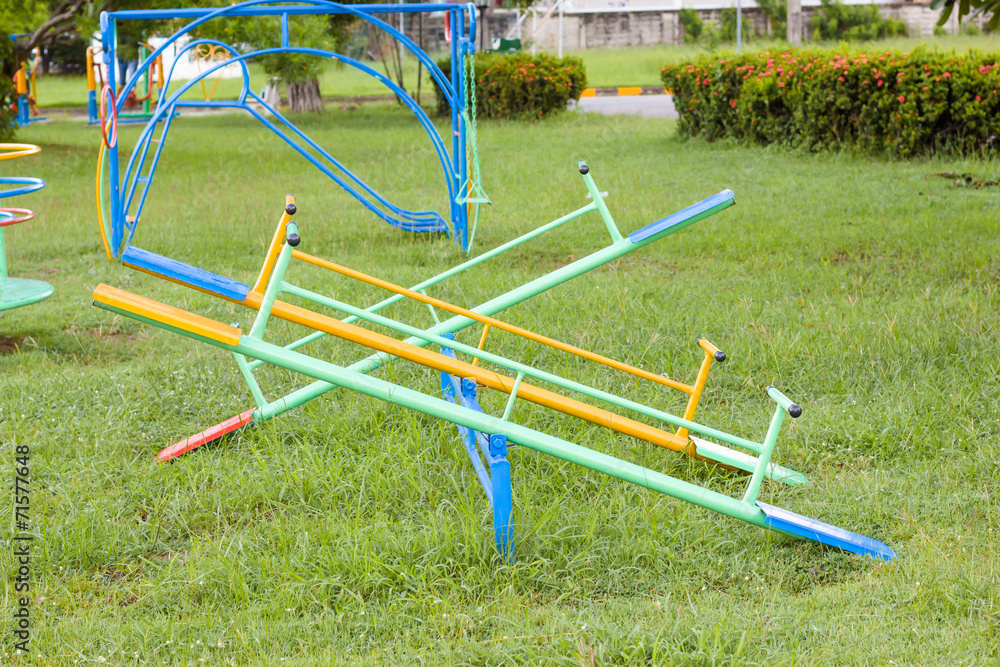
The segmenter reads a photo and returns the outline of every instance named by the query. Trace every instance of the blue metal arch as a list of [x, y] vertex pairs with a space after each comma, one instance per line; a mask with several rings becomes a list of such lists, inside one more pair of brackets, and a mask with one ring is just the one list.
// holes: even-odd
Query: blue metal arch
[[[427, 115], [406, 92], [385, 75], [349, 57], [323, 50], [304, 47], [276, 47], [239, 55], [232, 59], [219, 63], [188, 82], [157, 107], [156, 111], [145, 127], [123, 174], [123, 182], [127, 183], [124, 203], [120, 212], [124, 219], [139, 183], [139, 170], [144, 161], [157, 124], [163, 118], [169, 119], [177, 106], [220, 107], [240, 108], [247, 111], [292, 146], [304, 157], [375, 214], [387, 221], [408, 231], [447, 231], [444, 221], [436, 212], [404, 212], [388, 202], [354, 175], [249, 89], [248, 78], [244, 82], [244, 89], [238, 102], [183, 102], [179, 98], [203, 79], [230, 64], [273, 53], [298, 53], [332, 58], [354, 67], [379, 80], [403, 100], [420, 122], [435, 148], [444, 174], [450, 201], [454, 201], [456, 196], [453, 165], [443, 141]], [[351, 186], [295, 143], [278, 128], [246, 103], [247, 96], [280, 119], [298, 136], [336, 165], [386, 206], [395, 209], [409, 219], [410, 223], [390, 220]], [[124, 225], [129, 231], [126, 242], [130, 241], [141, 213], [141, 208], [134, 213], [132, 226]], [[144, 179], [153, 177], [151, 171]]]
[[[390, 219], [367, 203], [364, 197], [345, 184], [335, 175], [320, 167], [329, 176], [367, 207], [388, 222], [407, 231], [447, 231], [447, 226], [439, 214], [433, 211], [410, 211], [394, 205], [357, 177], [325, 150], [257, 96], [253, 94], [253, 99], [266, 108], [300, 138], [346, 175], [353, 182], [381, 204], [403, 220]], [[144, 132], [140, 139], [142, 148], [133, 152], [122, 181], [129, 184], [133, 167], [137, 164], [141, 168], [145, 161], [152, 135]], [[235, 56], [241, 56], [233, 47], [220, 41], [211, 39], [202, 39], [189, 42], [179, 53], [167, 77], [169, 83], [180, 55], [203, 44], [212, 44], [222, 47]], [[239, 99], [240, 105], [257, 118], [253, 108], [245, 108], [245, 98], [249, 93], [249, 77], [245, 59], [235, 58], [219, 65], [239, 64], [243, 72], [243, 88]], [[133, 179], [127, 189], [123, 210], [128, 213], [138, 182]], [[287, 136], [279, 132], [267, 121], [262, 121], [288, 143], [294, 146]], [[218, 69], [217, 67], [198, 76], [191, 84], [196, 84]], [[144, 190], [139, 206], [132, 218], [138, 218], [148, 190]], [[165, 90], [159, 101], [160, 106], [171, 106], [165, 98]], [[189, 102], [175, 101], [185, 107]], [[160, 140], [165, 140], [166, 126]], [[255, 54], [247, 54], [248, 59]]]
[[[448, 80], [426, 53], [393, 26], [359, 9], [327, 0], [301, 0], [303, 5], [337, 8], [339, 12], [353, 15], [384, 30], [398, 41], [425, 66], [441, 89], [452, 111], [454, 163], [441, 137], [423, 110], [406, 92], [385, 76], [364, 64], [335, 52], [287, 45], [287, 17], [291, 12], [281, 12], [286, 6], [297, 14], [308, 13], [289, 5], [274, 6], [267, 15], [282, 16], [283, 46], [241, 54], [206, 71], [165, 100], [166, 92], [161, 93], [157, 111], [147, 124], [131, 156], [123, 179], [119, 180], [117, 145], [110, 153], [112, 212], [112, 247], [117, 256], [132, 237], [162, 145], [156, 151], [150, 174], [143, 180], [139, 173], [145, 161], [156, 124], [165, 119], [164, 137], [172, 115], [164, 116], [167, 109], [172, 114], [175, 106], [227, 106], [245, 109], [282, 138], [340, 186], [386, 222], [409, 231], [447, 231], [447, 227], [440, 215], [432, 211], [411, 211], [395, 206], [367, 185], [249, 89], [249, 74], [244, 61], [248, 58], [273, 53], [289, 52], [333, 58], [375, 78], [395, 93], [414, 114], [431, 139], [441, 163], [448, 189], [451, 218], [458, 238], [464, 244], [466, 210], [456, 202], [458, 185], [465, 176], [465, 129], [460, 120], [465, 103], [463, 85], [457, 74], [465, 55], [474, 52], [475, 17], [473, 5], [446, 5], [442, 9], [452, 12], [452, 82]], [[238, 62], [243, 72], [243, 88], [237, 103], [197, 103], [180, 101], [179, 97], [194, 85], [220, 68]], [[120, 111], [129, 91], [135, 87], [145, 67], [182, 36], [211, 19], [242, 12], [248, 8], [274, 4], [275, 0], [249, 0], [201, 16], [175, 33], [149, 55], [119, 94], [118, 105]], [[363, 195], [322, 164], [246, 103], [248, 96], [267, 109], [296, 135], [386, 208], [404, 219], [393, 218], [377, 208]], [[149, 12], [101, 13], [102, 40], [105, 52], [113, 56], [116, 38], [111, 20], [118, 14], [125, 18], [141, 18]], [[127, 214], [139, 180], [147, 182], [131, 225], [127, 225]], [[198, 44], [215, 43], [236, 54], [234, 47], [216, 40], [198, 40], [184, 47], [182, 53]], [[462, 13], [455, 8], [467, 10], [470, 19], [468, 36], [464, 35]], [[121, 206], [121, 186], [129, 188], [125, 204]], [[109, 84], [114, 85], [114, 68], [109, 68]], [[138, 171], [132, 173], [138, 158]]]
[[[423, 50], [401, 32], [386, 22], [353, 7], [328, 0], [300, 0], [301, 4], [310, 5], [335, 7], [345, 13], [351, 14], [381, 28], [403, 44], [409, 52], [424, 64], [443, 91], [450, 106], [455, 107], [454, 89], [441, 70]], [[125, 98], [138, 82], [145, 67], [163, 52], [170, 44], [200, 25], [212, 19], [235, 13], [241, 9], [262, 5], [275, 5], [279, 0], [247, 0], [247, 1], [221, 8], [192, 22], [176, 32], [146, 58], [123, 88], [118, 103], [118, 111], [122, 110]], [[470, 2], [465, 7], [472, 17], [470, 37], [474, 37], [474, 7]], [[106, 17], [114, 17], [115, 12], [109, 13], [104, 12], [101, 18], [101, 28], [104, 33], [107, 27]], [[281, 4], [275, 8], [276, 13], [281, 14]], [[112, 46], [105, 41], [104, 46], [106, 51]], [[455, 44], [452, 51], [460, 51]]]
[[[189, 41], [175, 56], [175, 59], [166, 77], [164, 87], [160, 89], [158, 104], [164, 103], [163, 102], [173, 76], [173, 72], [184, 53], [197, 47], [204, 44], [209, 44], [223, 47], [230, 53], [235, 56], [241, 55], [236, 49], [228, 44], [215, 39], [204, 38], [196, 40]], [[239, 99], [243, 100], [249, 88], [249, 73], [245, 61], [240, 61], [239, 64], [242, 70], [244, 85]], [[149, 62], [149, 58], [143, 63], [143, 67]], [[144, 69], [141, 66], [136, 69], [140, 72]], [[199, 80], [204, 77], [198, 76]]]

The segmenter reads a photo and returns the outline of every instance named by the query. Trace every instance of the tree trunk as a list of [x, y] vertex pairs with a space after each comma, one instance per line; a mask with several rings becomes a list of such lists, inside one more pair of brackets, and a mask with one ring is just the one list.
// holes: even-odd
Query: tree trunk
[[787, 40], [792, 46], [801, 47], [802, 43], [802, 21], [801, 0], [789, 0], [787, 4]]
[[319, 87], [318, 79], [312, 79], [310, 80], [293, 84], [286, 84], [291, 112], [311, 112], [322, 113], [325, 109]]

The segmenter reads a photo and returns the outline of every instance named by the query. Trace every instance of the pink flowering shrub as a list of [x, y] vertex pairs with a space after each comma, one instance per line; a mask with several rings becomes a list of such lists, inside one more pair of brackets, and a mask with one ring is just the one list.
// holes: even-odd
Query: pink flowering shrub
[[673, 89], [682, 133], [711, 140], [727, 137], [754, 144], [781, 144], [817, 150], [851, 147], [870, 152], [905, 157], [943, 151], [974, 153], [1000, 149], [1000, 67], [995, 56], [972, 52], [960, 56], [917, 49], [909, 56], [896, 53], [846, 53], [812, 50], [792, 50], [778, 53], [766, 52], [719, 59], [706, 57], [692, 62], [665, 66], [660, 73], [666, 87]]
[[[475, 55], [477, 113], [480, 117], [503, 118], [542, 118], [565, 109], [569, 99], [578, 100], [586, 85], [585, 69], [581, 59], [574, 57], [559, 58], [543, 53], [533, 56], [528, 53], [521, 52], [513, 54], [479, 54]], [[449, 109], [439, 88], [435, 87], [439, 112], [447, 114]], [[450, 72], [450, 59], [437, 63], [447, 76]]]

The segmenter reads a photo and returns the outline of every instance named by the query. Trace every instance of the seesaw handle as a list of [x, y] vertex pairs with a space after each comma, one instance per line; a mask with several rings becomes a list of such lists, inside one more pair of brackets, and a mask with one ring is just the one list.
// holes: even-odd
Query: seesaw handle
[[767, 395], [780, 406], [785, 409], [792, 418], [798, 418], [802, 413], [802, 408], [793, 402], [772, 385], [767, 387]]
[[697, 342], [699, 346], [714, 357], [715, 361], [720, 362], [720, 363], [725, 361], [727, 357], [726, 353], [721, 350], [716, 346], [704, 338], [699, 338]]
[[300, 243], [301, 239], [298, 233], [297, 225], [293, 222], [289, 222], [286, 226], [286, 241], [290, 247], [297, 247]]
[[[286, 225], [286, 240], [289, 246], [294, 247], [298, 246], [301, 240], [298, 231], [297, 225], [293, 222], [289, 220]], [[293, 216], [297, 211], [294, 195], [288, 193], [285, 197], [285, 212], [287, 216]]]

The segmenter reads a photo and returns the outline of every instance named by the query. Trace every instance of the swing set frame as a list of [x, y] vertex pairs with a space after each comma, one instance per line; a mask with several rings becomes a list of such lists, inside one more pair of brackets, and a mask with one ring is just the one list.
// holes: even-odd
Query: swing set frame
[[[98, 181], [110, 180], [108, 216], [100, 212], [108, 257], [128, 262], [127, 253], [145, 206], [176, 110], [187, 107], [244, 110], [285, 141], [294, 150], [386, 223], [407, 231], [448, 233], [468, 253], [474, 231], [469, 228], [469, 210], [488, 202], [478, 182], [478, 165], [469, 166], [469, 155], [477, 155], [468, 142], [474, 141], [474, 110], [468, 109], [467, 60], [475, 53], [476, 11], [473, 4], [374, 4], [344, 5], [328, 0], [301, 0], [297, 5], [275, 4], [276, 0], [248, 0], [228, 7], [118, 11], [101, 13], [101, 46], [107, 69], [107, 92], [101, 96], [98, 116], [113, 119], [122, 115], [124, 102], [166, 50], [197, 27], [216, 18], [249, 17], [279, 17], [281, 46], [242, 53], [235, 46], [213, 39], [192, 39], [183, 46], [160, 88], [158, 102], [127, 162], [121, 159], [117, 142], [108, 139], [114, 129], [101, 121], [104, 146], [100, 160], [108, 172], [106, 177], [98, 173]], [[294, 53], [336, 60], [381, 82], [413, 113], [432, 143], [440, 165], [448, 200], [447, 212], [407, 210], [387, 200], [250, 89], [247, 60], [276, 53]], [[397, 41], [428, 70], [450, 107], [451, 146], [440, 136], [424, 109], [401, 87], [384, 74], [361, 62], [335, 51], [292, 45], [288, 23], [296, 16], [350, 14], [381, 29]], [[116, 81], [117, 21], [192, 19], [144, 57], [129, 80], [119, 87]], [[449, 16], [451, 59], [450, 72], [446, 75], [428, 54], [398, 29], [375, 15], [443, 12]], [[236, 100], [183, 100], [184, 93], [224, 67], [237, 65], [243, 74], [242, 88]], [[169, 89], [176, 63], [185, 52], [206, 45], [228, 52], [232, 57], [215, 63], [171, 93]], [[161, 264], [177, 261], [162, 257]]]

